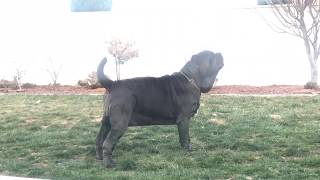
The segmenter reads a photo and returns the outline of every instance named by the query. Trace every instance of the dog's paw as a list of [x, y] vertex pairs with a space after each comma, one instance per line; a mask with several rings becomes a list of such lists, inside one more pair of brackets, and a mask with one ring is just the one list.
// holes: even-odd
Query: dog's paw
[[116, 164], [115, 163], [111, 158], [104, 158], [102, 162], [104, 167], [109, 168], [114, 168]]
[[182, 146], [184, 150], [189, 151], [189, 152], [192, 151], [192, 145], [190, 144], [186, 144], [188, 145], [184, 145]]
[[100, 149], [97, 148], [96, 153], [96, 159], [99, 160], [103, 160], [103, 155], [102, 148]]
[[96, 160], [100, 161], [103, 160], [103, 157], [98, 155], [96, 156]]

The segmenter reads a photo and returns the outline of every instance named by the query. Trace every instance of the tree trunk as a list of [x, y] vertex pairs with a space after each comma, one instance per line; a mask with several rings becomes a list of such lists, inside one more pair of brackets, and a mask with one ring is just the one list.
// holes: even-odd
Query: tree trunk
[[307, 51], [308, 55], [308, 57], [310, 65], [310, 73], [311, 71], [310, 75], [311, 75], [310, 81], [306, 83], [305, 88], [308, 89], [316, 89], [318, 86], [318, 71], [317, 60], [315, 58], [317, 57], [313, 57], [311, 53]]
[[316, 63], [312, 63], [311, 66], [311, 81], [309, 82], [317, 84], [318, 80], [318, 68]]
[[118, 75], [117, 80], [120, 80], [120, 63], [118, 61]]
[[19, 80], [18, 83], [17, 82], [19, 90], [22, 90], [21, 83]]
[[119, 61], [115, 58], [116, 68], [116, 74], [117, 80], [120, 80], [120, 65]]
[[[306, 83], [305, 88], [308, 89], [314, 89], [318, 87], [318, 75], [317, 58], [319, 56], [315, 55], [317, 54], [317, 49], [314, 45], [313, 47], [312, 44], [309, 40], [307, 33], [306, 26], [305, 28], [304, 22], [301, 27], [302, 35], [304, 42], [306, 50], [306, 51], [310, 65], [311, 71], [311, 77], [310, 81]], [[313, 51], [313, 55], [312, 53]]]

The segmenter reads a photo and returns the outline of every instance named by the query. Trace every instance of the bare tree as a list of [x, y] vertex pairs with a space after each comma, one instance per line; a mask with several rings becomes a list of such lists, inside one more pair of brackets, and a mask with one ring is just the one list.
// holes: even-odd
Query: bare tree
[[88, 73], [88, 78], [86, 80], [88, 81], [89, 87], [93, 89], [97, 88], [101, 88], [102, 87], [98, 81], [97, 77], [97, 73], [96, 71], [92, 71], [89, 75]]
[[21, 81], [23, 77], [25, 74], [25, 70], [19, 69], [21, 68], [16, 68], [16, 70], [14, 74], [14, 81], [16, 85], [19, 89], [19, 90], [23, 89], [21, 88], [22, 86], [22, 81]]
[[276, 26], [277, 31], [283, 33], [287, 33], [300, 38], [303, 40], [304, 44], [311, 70], [311, 77], [310, 81], [306, 83], [305, 88], [317, 88], [318, 78], [318, 69], [317, 62], [319, 57], [320, 51], [319, 31], [320, 27], [320, 0], [268, 0], [271, 7], [272, 11], [276, 18], [280, 22], [280, 26]]
[[59, 67], [60, 68], [56, 68], [52, 59], [50, 57], [49, 62], [50, 63], [47, 69], [46, 70], [49, 74], [51, 78], [52, 84], [54, 87], [55, 88], [57, 87], [58, 83], [57, 84], [58, 80], [62, 66], [61, 64]]
[[108, 52], [114, 57], [116, 65], [116, 70], [117, 80], [120, 80], [120, 65], [124, 64], [126, 62], [131, 59], [139, 56], [139, 53], [137, 49], [134, 49], [134, 43], [128, 41], [126, 42], [122, 41], [118, 39], [113, 39], [112, 41], [108, 42]]

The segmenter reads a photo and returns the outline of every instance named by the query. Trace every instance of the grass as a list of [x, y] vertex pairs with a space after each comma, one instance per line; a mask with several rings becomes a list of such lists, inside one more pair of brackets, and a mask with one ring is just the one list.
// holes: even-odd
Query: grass
[[320, 179], [320, 96], [306, 97], [251, 97], [213, 96], [207, 95], [202, 98], [200, 110], [192, 122], [190, 131], [193, 148], [193, 152], [186, 152], [180, 148], [178, 141], [178, 134], [175, 126], [156, 126], [131, 128], [121, 140], [115, 151], [115, 158], [118, 166], [114, 169], [105, 169], [95, 159], [95, 138], [99, 127], [99, 123], [102, 112], [102, 96], [72, 96], [2, 95], [0, 101], [0, 174], [18, 176], [57, 179], [219, 179]]

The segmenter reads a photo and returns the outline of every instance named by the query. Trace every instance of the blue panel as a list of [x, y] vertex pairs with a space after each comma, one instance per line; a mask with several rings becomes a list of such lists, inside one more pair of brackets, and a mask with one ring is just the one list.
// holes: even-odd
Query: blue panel
[[111, 11], [112, 4], [112, 0], [71, 0], [71, 11], [74, 12], [86, 12], [103, 11]]
[[289, 3], [288, 0], [257, 0], [257, 4], [260, 5], [267, 5], [278, 4], [282, 3], [285, 4]]

